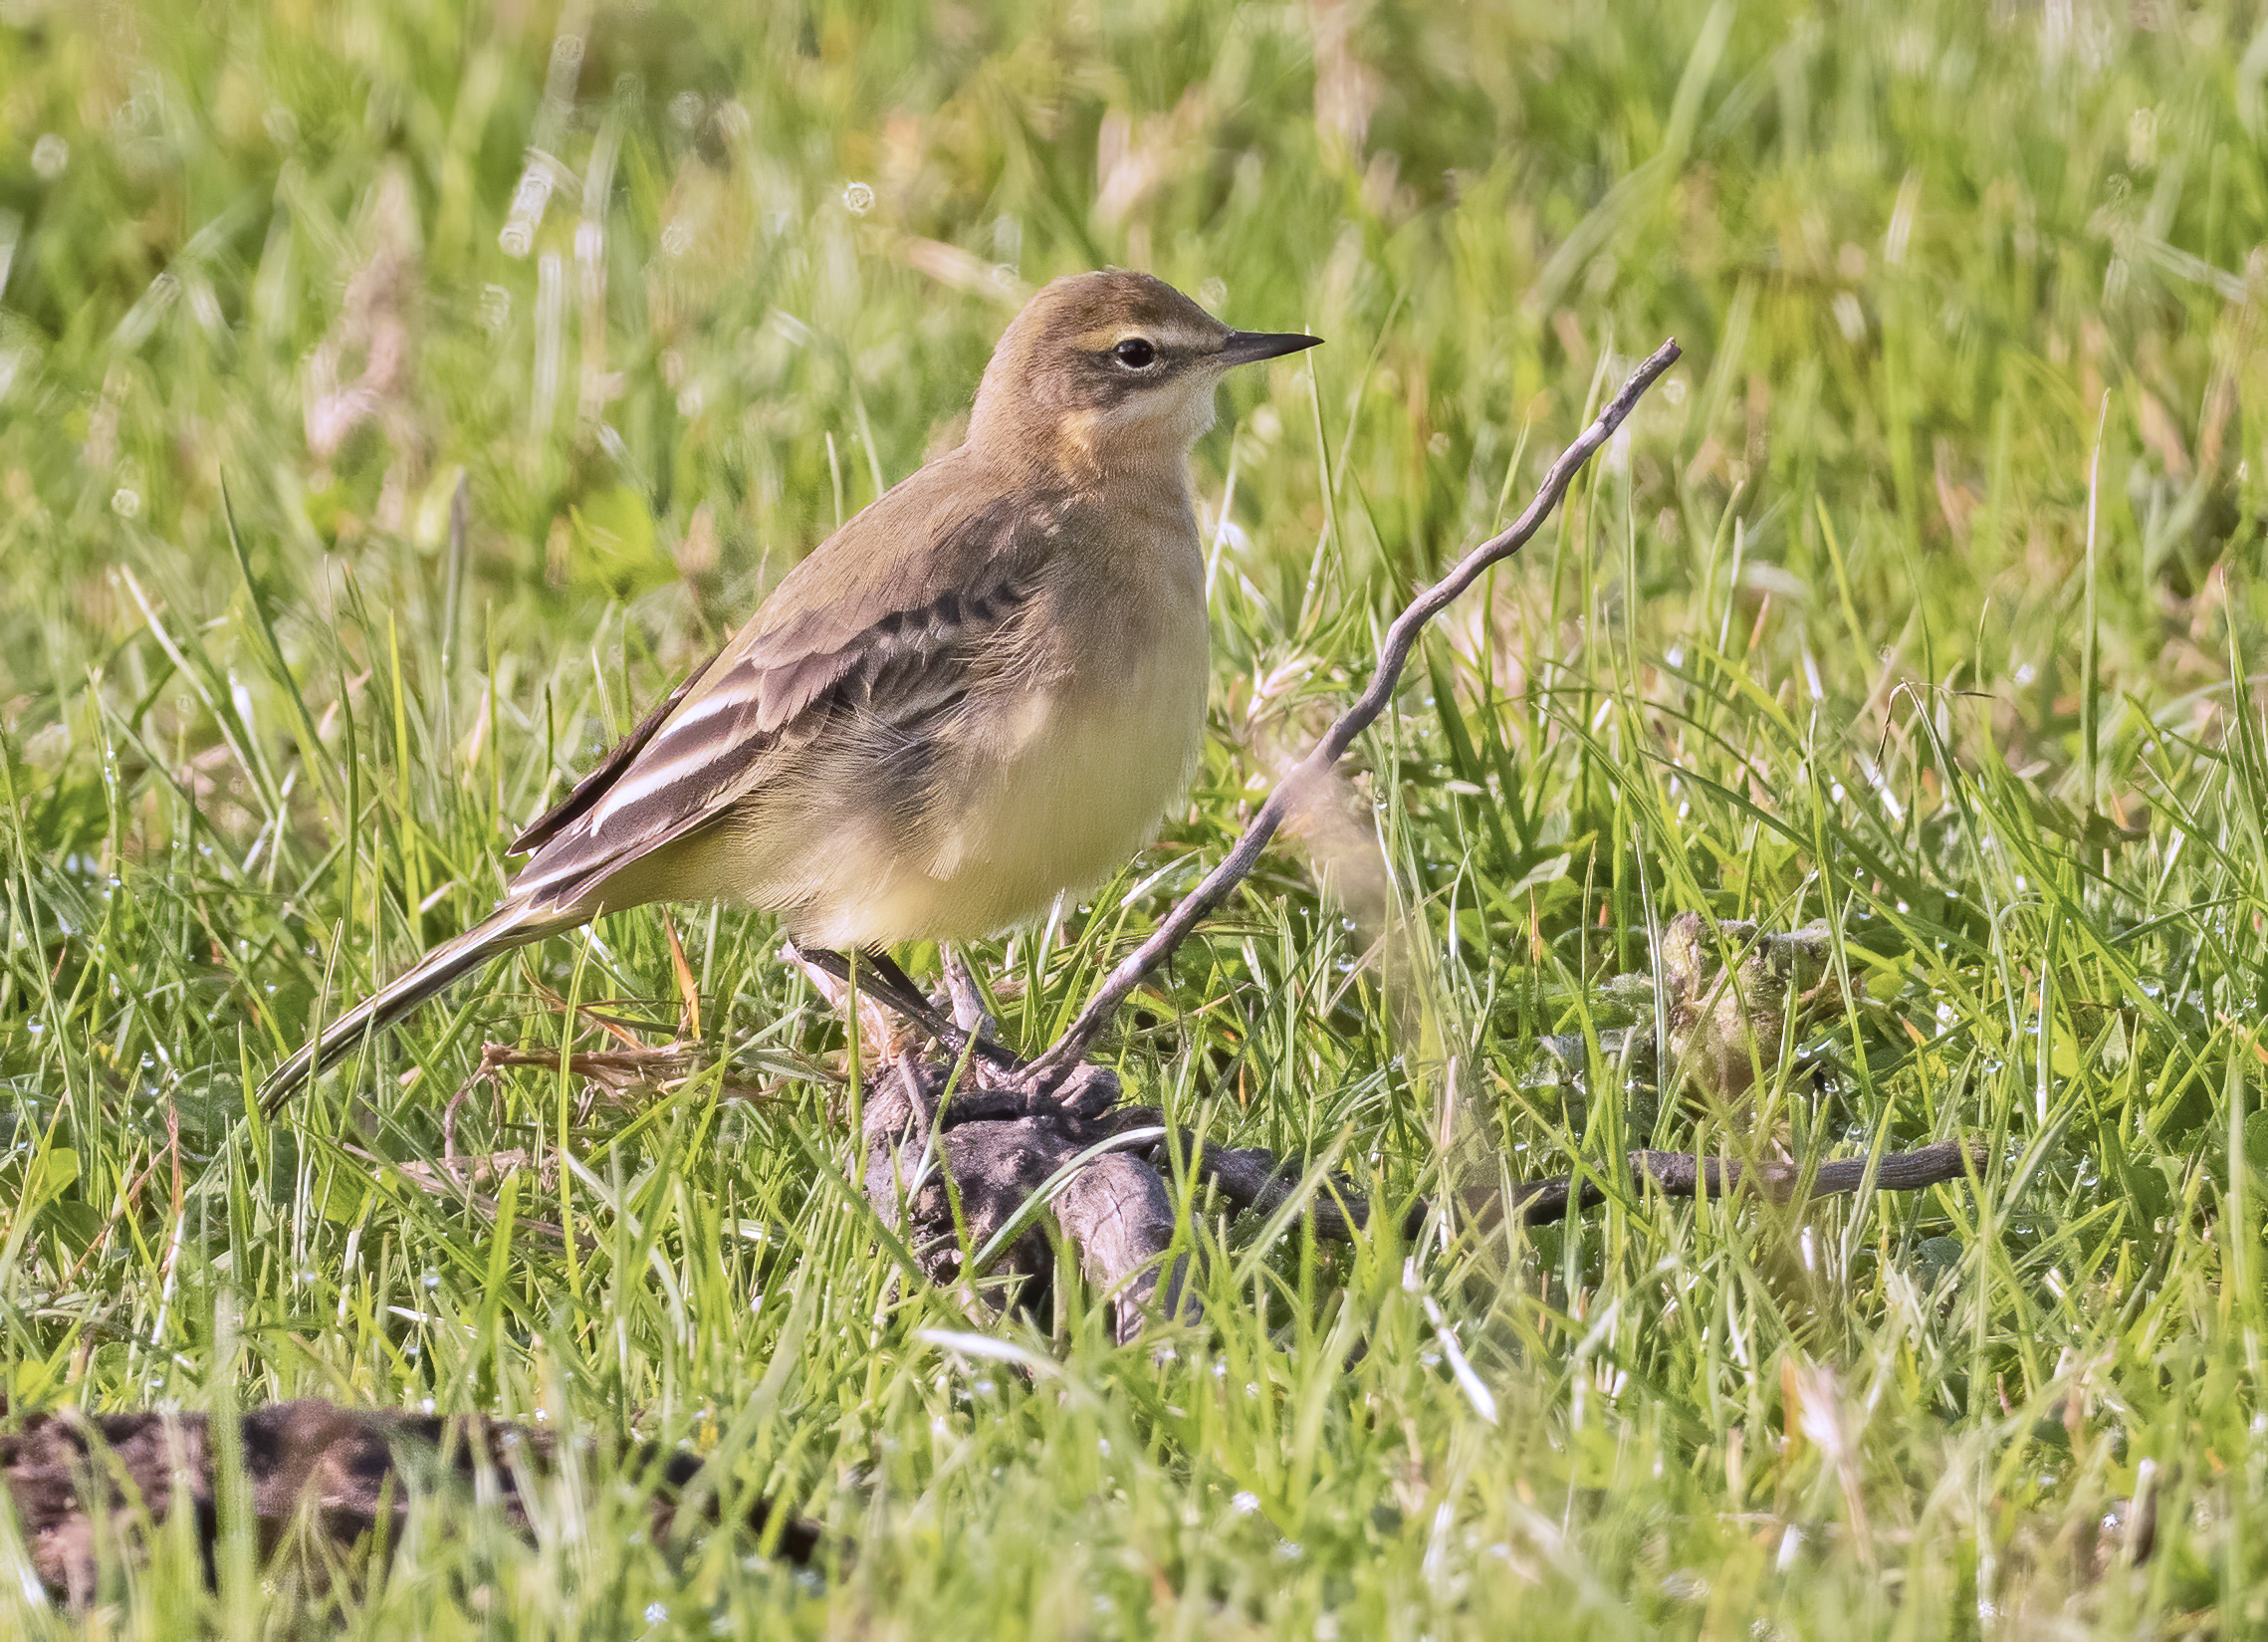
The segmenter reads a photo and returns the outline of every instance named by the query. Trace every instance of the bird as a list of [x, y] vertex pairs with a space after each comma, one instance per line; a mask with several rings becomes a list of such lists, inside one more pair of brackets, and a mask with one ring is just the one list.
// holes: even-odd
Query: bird
[[901, 992], [912, 986], [886, 954], [894, 944], [977, 940], [1038, 920], [1065, 894], [1092, 887], [1132, 856], [1187, 786], [1202, 751], [1210, 667], [1204, 558], [1187, 468], [1191, 448], [1214, 421], [1217, 384], [1231, 368], [1316, 347], [1312, 335], [1235, 331], [1161, 278], [1117, 270], [1059, 277], [1032, 295], [1003, 332], [976, 390], [964, 440], [893, 486], [799, 561], [714, 658], [688, 676], [551, 810], [512, 840], [507, 853], [526, 855], [493, 912], [318, 1031], [268, 1077], [261, 1096], [269, 1110], [356, 1045], [505, 952], [619, 910], [660, 901], [724, 902], [774, 913], [798, 946], [865, 955]]

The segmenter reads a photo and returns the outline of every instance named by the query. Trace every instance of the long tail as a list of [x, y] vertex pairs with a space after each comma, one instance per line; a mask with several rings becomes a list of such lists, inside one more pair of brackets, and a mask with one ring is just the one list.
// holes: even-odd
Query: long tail
[[332, 1022], [272, 1073], [259, 1093], [263, 1109], [271, 1113], [303, 1084], [343, 1056], [367, 1035], [389, 1029], [421, 1004], [506, 951], [585, 921], [585, 917], [553, 909], [539, 910], [523, 903], [502, 908], [482, 923], [435, 948], [394, 981]]

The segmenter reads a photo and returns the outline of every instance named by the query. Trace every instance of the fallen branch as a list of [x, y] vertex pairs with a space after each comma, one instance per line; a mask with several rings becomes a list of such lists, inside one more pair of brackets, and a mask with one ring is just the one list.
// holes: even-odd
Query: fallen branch
[[[1981, 1143], [1947, 1140], [1910, 1151], [1823, 1162], [1807, 1177], [1802, 1165], [1776, 1162], [1749, 1166], [1738, 1161], [1652, 1150], [1634, 1150], [1626, 1157], [1632, 1177], [1649, 1179], [1668, 1197], [1719, 1198], [1746, 1184], [1775, 1204], [1849, 1194], [1863, 1190], [1871, 1176], [1877, 1190], [1911, 1191], [1961, 1178], [1973, 1170], [1981, 1172], [1990, 1154]], [[1597, 1207], [1609, 1201], [1609, 1193], [1596, 1176], [1562, 1177], [1513, 1185], [1505, 1196], [1524, 1222], [1535, 1224], [1563, 1218], [1570, 1210]]]
[[[887, 1029], [869, 1031], [882, 1072], [864, 1115], [868, 1199], [936, 1282], [965, 1284], [986, 1276], [985, 1261], [1020, 1280], [1010, 1290], [1036, 1303], [1052, 1280], [1052, 1248], [1038, 1223], [1049, 1212], [1105, 1293], [1119, 1338], [1132, 1338], [1153, 1301], [1180, 1315], [1192, 1312], [1183, 1269], [1161, 1270], [1175, 1232], [1163, 1186], [1170, 1148], [1156, 1109], [1117, 1107], [1118, 1079], [1085, 1058], [1122, 1004], [1249, 874], [1275, 833], [1391, 701], [1424, 627], [1484, 574], [1530, 541], [1560, 503], [1581, 467], [1612, 438], [1643, 395], [1681, 355], [1673, 341], [1644, 359], [1593, 422], [1553, 463], [1535, 496], [1511, 527], [1469, 551], [1449, 575], [1415, 598], [1392, 622], [1368, 684], [1298, 767], [1276, 785], [1229, 853], [1103, 981], [1058, 1040], [1029, 1063], [993, 1044], [965, 988], [955, 988], [955, 1021], [885, 977], [861, 992], [950, 1051], [948, 1060], [910, 1055]], [[1959, 1177], [1982, 1158], [1957, 1141], [1907, 1153], [1827, 1162], [1813, 1170], [1654, 1152], [1630, 1153], [1628, 1168], [1673, 1196], [1719, 1196], [1744, 1184], [1777, 1201], [1858, 1191], [1868, 1184], [1905, 1191]], [[1265, 1149], [1219, 1147], [1185, 1133], [1171, 1138], [1198, 1174], [1242, 1209], [1270, 1215], [1292, 1201], [1302, 1177]], [[1515, 1184], [1508, 1193], [1459, 1193], [1482, 1224], [1513, 1212], [1532, 1224], [1607, 1201], [1605, 1183], [1591, 1174]], [[1349, 1240], [1369, 1221], [1370, 1205], [1342, 1179], [1325, 1179], [1301, 1208], [1320, 1238]], [[790, 950], [789, 957], [839, 1004], [849, 1003], [851, 971], [838, 958]], [[1740, 1015], [1745, 989], [1716, 982], [1719, 993], [1695, 1002]], [[1134, 1132], [1156, 1136], [1138, 1149], [1117, 1143]], [[1701, 931], [1682, 931], [1698, 957]]]
[[[1648, 1180], [1667, 1197], [1722, 1198], [1746, 1186], [1772, 1203], [1785, 1204], [1859, 1192], [1871, 1181], [1880, 1190], [1910, 1191], [1962, 1178], [1985, 1167], [1990, 1155], [1981, 1144], [1945, 1140], [1911, 1151], [1826, 1161], [1808, 1175], [1800, 1164], [1775, 1162], [1755, 1165], [1686, 1153], [1636, 1149], [1626, 1155], [1632, 1181]], [[1292, 1198], [1300, 1177], [1264, 1148], [1227, 1148], [1203, 1143], [1184, 1133], [1182, 1148], [1194, 1156], [1196, 1173], [1244, 1211], [1270, 1214]], [[1482, 1225], [1500, 1219], [1507, 1205], [1527, 1225], [1546, 1223], [1609, 1202], [1611, 1195], [1598, 1175], [1552, 1177], [1464, 1194], [1466, 1206]], [[1368, 1203], [1344, 1180], [1333, 1176], [1305, 1208], [1318, 1238], [1348, 1242], [1370, 1219]], [[1428, 1208], [1421, 1198], [1404, 1214], [1404, 1235], [1414, 1235]], [[1162, 1145], [1150, 1154], [1161, 1167], [1165, 1161]]]

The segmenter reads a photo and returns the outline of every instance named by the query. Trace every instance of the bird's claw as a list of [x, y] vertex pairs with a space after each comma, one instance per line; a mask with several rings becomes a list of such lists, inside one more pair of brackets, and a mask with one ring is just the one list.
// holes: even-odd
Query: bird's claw
[[1111, 1109], [1120, 1099], [1124, 1090], [1117, 1074], [1106, 1067], [1080, 1062], [1064, 1070], [1021, 1068], [1000, 1074], [997, 1086], [1020, 1093], [1027, 1103], [1026, 1114], [1095, 1119]]

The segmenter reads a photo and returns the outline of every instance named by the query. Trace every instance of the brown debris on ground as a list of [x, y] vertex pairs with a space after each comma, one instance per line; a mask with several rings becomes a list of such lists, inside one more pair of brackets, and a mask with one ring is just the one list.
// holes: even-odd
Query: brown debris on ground
[[[418, 1486], [437, 1479], [469, 1483], [479, 1473], [493, 1473], [508, 1522], [519, 1530], [528, 1527], [523, 1487], [552, 1468], [558, 1442], [551, 1434], [477, 1416], [446, 1418], [344, 1409], [318, 1398], [253, 1407], [240, 1416], [239, 1445], [249, 1507], [264, 1560], [301, 1532], [340, 1552], [352, 1550], [377, 1531], [383, 1544], [402, 1524]], [[95, 1416], [68, 1412], [35, 1416], [16, 1432], [0, 1434], [0, 1472], [36, 1571], [52, 1596], [83, 1607], [98, 1596], [98, 1513], [114, 1521], [139, 1509], [157, 1525], [181, 1509], [192, 1512], [208, 1578], [215, 1568], [222, 1457], [205, 1414], [137, 1412]], [[688, 1453], [649, 1450], [626, 1461], [653, 1478], [653, 1531], [665, 1534], [703, 1462]], [[800, 1564], [816, 1550], [817, 1530], [809, 1524], [790, 1519], [777, 1526], [777, 1551]], [[760, 1500], [749, 1513], [748, 1525], [763, 1540], [776, 1513], [770, 1501]]]

